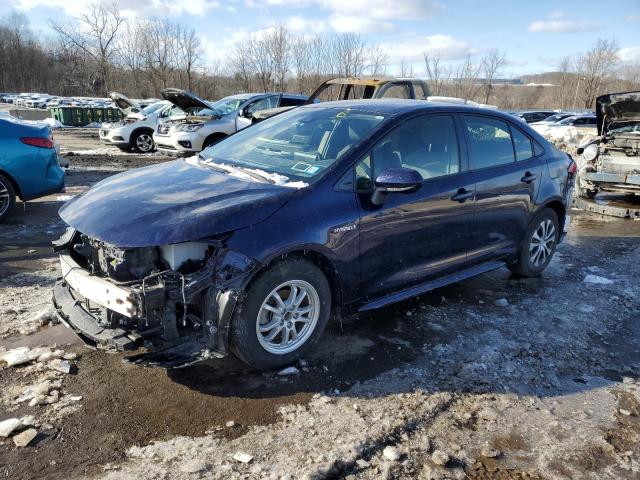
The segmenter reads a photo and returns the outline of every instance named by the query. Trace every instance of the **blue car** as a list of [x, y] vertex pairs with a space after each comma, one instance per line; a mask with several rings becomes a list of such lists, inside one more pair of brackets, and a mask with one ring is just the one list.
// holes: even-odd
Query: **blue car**
[[53, 193], [64, 191], [64, 172], [59, 165], [57, 155], [49, 126], [33, 122], [23, 121], [7, 115], [0, 117], [0, 221], [4, 220], [10, 213], [17, 196], [23, 201], [35, 199]]
[[54, 303], [61, 316], [86, 342], [103, 347], [124, 350], [145, 346], [146, 352], [132, 357], [138, 362], [170, 366], [233, 353], [250, 365], [263, 370], [285, 365], [301, 357], [318, 339], [331, 316], [340, 317], [374, 309], [504, 266], [521, 276], [539, 276], [550, 261], [562, 236], [577, 165], [524, 123], [508, 114], [467, 106], [411, 100], [362, 100], [324, 103], [300, 107], [240, 131], [194, 157], [133, 170], [102, 181], [61, 208], [60, 215], [70, 228], [54, 245], [59, 252], [63, 279], [54, 288]]

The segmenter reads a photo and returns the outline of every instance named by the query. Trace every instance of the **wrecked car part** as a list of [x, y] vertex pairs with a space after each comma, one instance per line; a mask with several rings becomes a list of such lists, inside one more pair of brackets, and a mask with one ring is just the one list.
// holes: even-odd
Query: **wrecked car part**
[[225, 248], [223, 241], [218, 239], [174, 245], [120, 249], [70, 229], [54, 244], [60, 254], [62, 277], [54, 288], [54, 305], [64, 323], [71, 328], [87, 343], [103, 349], [132, 350], [145, 346], [146, 352], [131, 358], [134, 363], [174, 368], [215, 356], [225, 356], [228, 352], [228, 335], [230, 318], [244, 283], [260, 266], [256, 261]]

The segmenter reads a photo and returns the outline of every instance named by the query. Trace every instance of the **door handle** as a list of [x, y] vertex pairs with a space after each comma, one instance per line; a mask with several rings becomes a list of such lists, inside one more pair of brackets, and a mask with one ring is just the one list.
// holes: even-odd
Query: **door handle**
[[535, 180], [536, 180], [537, 176], [536, 174], [531, 174], [530, 172], [526, 172], [525, 176], [521, 178], [521, 182], [526, 183], [530, 183]]
[[468, 199], [472, 198], [474, 196], [474, 192], [473, 191], [469, 191], [464, 188], [460, 188], [456, 194], [451, 197], [451, 200], [456, 201], [463, 203]]

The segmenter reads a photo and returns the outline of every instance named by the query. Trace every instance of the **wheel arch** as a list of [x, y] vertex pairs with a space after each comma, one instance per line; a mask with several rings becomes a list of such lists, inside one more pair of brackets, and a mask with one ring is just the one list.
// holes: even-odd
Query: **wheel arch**
[[560, 235], [564, 231], [566, 215], [566, 208], [563, 202], [559, 198], [555, 198], [549, 200], [542, 205], [538, 210], [538, 212], [546, 208], [550, 208], [556, 213], [558, 220], [560, 228]]
[[132, 142], [133, 138], [138, 134], [142, 132], [150, 133], [153, 137], [154, 130], [153, 128], [146, 126], [139, 126], [141, 127], [136, 127], [130, 134], [130, 136], [129, 141]]
[[228, 136], [226, 133], [218, 131], [219, 132], [214, 132], [208, 135], [203, 142], [203, 148], [207, 143], [208, 141], [213, 140], [220, 140], [227, 137]]
[[339, 314], [341, 310], [343, 297], [342, 290], [342, 279], [333, 261], [323, 252], [318, 249], [311, 247], [298, 247], [272, 255], [263, 263], [261, 268], [257, 269], [245, 282], [245, 289], [263, 273], [277, 264], [291, 258], [299, 258], [311, 262], [321, 270], [329, 283], [332, 297], [332, 314]]
[[19, 198], [22, 198], [22, 194], [19, 185], [11, 175], [5, 170], [1, 168], [0, 169], [0, 175], [4, 176], [11, 184], [16, 194]]

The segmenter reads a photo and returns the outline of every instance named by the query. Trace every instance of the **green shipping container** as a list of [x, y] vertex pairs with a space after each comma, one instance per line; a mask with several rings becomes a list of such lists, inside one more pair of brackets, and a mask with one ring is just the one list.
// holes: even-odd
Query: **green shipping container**
[[55, 107], [51, 109], [51, 117], [66, 126], [85, 126], [94, 123], [113, 122], [121, 120], [124, 116], [119, 109], [111, 108], [98, 108], [76, 107]]

